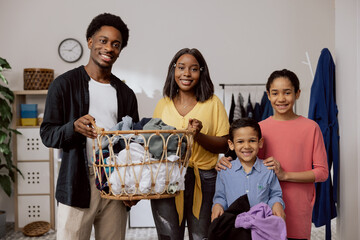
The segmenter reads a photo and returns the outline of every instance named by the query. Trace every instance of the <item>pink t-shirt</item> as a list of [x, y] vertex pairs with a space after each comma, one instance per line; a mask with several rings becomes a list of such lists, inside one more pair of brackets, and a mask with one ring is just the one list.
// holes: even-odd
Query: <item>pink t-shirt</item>
[[[272, 156], [279, 161], [284, 171], [291, 172], [298, 172], [311, 170], [315, 173], [315, 182], [322, 182], [326, 180], [328, 176], [328, 172], [327, 157], [322, 134], [318, 124], [312, 120], [299, 116], [297, 119], [285, 121], [274, 120], [272, 116], [260, 122], [262, 133], [264, 140], [264, 146], [259, 153], [259, 157], [263, 159]], [[310, 239], [311, 233], [311, 227], [312, 211], [315, 200], [315, 188], [314, 183], [297, 183], [280, 181], [280, 184], [282, 188], [285, 205], [287, 232], [289, 238], [302, 238]]]

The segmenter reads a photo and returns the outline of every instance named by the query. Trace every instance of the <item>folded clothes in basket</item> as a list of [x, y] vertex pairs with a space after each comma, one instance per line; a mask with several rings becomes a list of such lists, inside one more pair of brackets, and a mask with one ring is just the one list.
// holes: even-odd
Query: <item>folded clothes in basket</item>
[[[167, 191], [165, 183], [168, 178], [169, 182], [169, 186], [171, 186], [173, 193], [178, 190], [184, 189], [184, 174], [180, 175], [180, 168], [178, 162], [176, 162], [179, 158], [177, 155], [172, 155], [168, 157], [168, 162], [159, 163], [158, 159], [152, 158], [151, 155], [146, 156], [144, 147], [137, 143], [130, 143], [130, 147], [129, 150], [123, 149], [118, 155], [116, 159], [116, 163], [125, 166], [116, 168], [112, 173], [110, 179], [112, 193], [116, 195], [121, 194], [135, 194], [162, 193]], [[152, 181], [154, 184], [154, 190], [151, 192]], [[137, 182], [138, 184], [138, 190], [137, 187]], [[127, 153], [128, 150], [130, 154]]]
[[[117, 153], [121, 151], [121, 150], [125, 148], [125, 143], [121, 136], [119, 135], [108, 135], [104, 137], [103, 136], [101, 143], [102, 149], [104, 149], [108, 148], [109, 142], [109, 140], [110, 138], [113, 145], [113, 149], [115, 153]], [[121, 122], [117, 123], [115, 126], [108, 130], [111, 131], [124, 131], [131, 130], [133, 122], [132, 123], [132, 119], [130, 116], [127, 116], [123, 117]], [[130, 136], [125, 136], [126, 138]]]
[[[134, 141], [142, 144], [143, 140], [141, 137], [132, 134], [118, 135], [114, 135], [110, 134], [108, 135], [103, 137], [101, 143], [102, 150], [103, 149], [108, 149], [110, 139], [112, 144], [114, 153], [118, 153], [123, 149], [124, 149], [126, 145], [124, 141], [126, 139], [127, 139], [131, 138], [131, 141]], [[108, 131], [120, 131], [139, 130], [143, 130], [143, 126], [148, 123], [151, 119], [152, 118], [142, 118], [139, 122], [135, 123], [132, 122], [132, 118], [130, 116], [127, 116], [123, 117], [121, 122], [118, 123]]]
[[[174, 193], [180, 190], [184, 190], [184, 180], [185, 170], [180, 175], [181, 164], [177, 161], [180, 157], [176, 155], [177, 153], [183, 155], [186, 151], [186, 138], [182, 138], [182, 134], [174, 135], [170, 136], [172, 133], [160, 133], [163, 137], [153, 134], [133, 135], [135, 134], [115, 135], [110, 134], [103, 137], [101, 143], [102, 149], [96, 152], [95, 166], [99, 164], [99, 152], [102, 151], [103, 157], [103, 164], [109, 164], [109, 167], [99, 166], [97, 168], [99, 176], [96, 179], [96, 185], [98, 189], [109, 193], [110, 189], [107, 179], [111, 185], [111, 190], [114, 195], [125, 194]], [[146, 118], [142, 119], [139, 123], [133, 125], [131, 117], [127, 116], [121, 119], [124, 120], [115, 126], [109, 131], [126, 130], [130, 130], [131, 125], [137, 129], [152, 130], [176, 130], [174, 127], [166, 125], [161, 119], [155, 118], [154, 119]], [[112, 150], [115, 154], [113, 159], [110, 159], [109, 146], [111, 141]], [[178, 152], [178, 143], [180, 139], [182, 140], [180, 152]], [[163, 154], [164, 144], [167, 146], [167, 152]], [[144, 145], [148, 147], [148, 152], [145, 152]], [[128, 149], [126, 149], [127, 142], [129, 145]], [[119, 167], [114, 167], [116, 163]], [[168, 181], [168, 185], [164, 184]]]
[[[148, 141], [149, 146], [149, 151], [156, 159], [160, 159], [163, 153], [164, 146], [164, 142], [161, 136], [159, 136], [152, 134], [143, 134], [146, 139], [146, 141]], [[176, 130], [176, 128], [168, 125], [163, 122], [160, 118], [152, 118], [148, 123], [144, 125], [143, 129], [146, 130]], [[168, 138], [167, 147], [167, 155], [177, 154], [176, 153], [178, 145], [178, 136], [173, 136], [168, 139], [171, 133], [162, 133], [162, 135], [165, 139], [165, 142]], [[181, 149], [182, 147], [182, 153], [185, 153], [186, 142], [184, 141], [182, 144]], [[183, 135], [179, 133], [180, 137]], [[151, 137], [150, 141], [147, 140]]]
[[[143, 162], [146, 161], [145, 156], [145, 150], [140, 144], [136, 143], [130, 143], [129, 150], [123, 149], [125, 150], [120, 151], [116, 159], [116, 163], [125, 167], [117, 167], [111, 175], [110, 179], [111, 187], [113, 194], [121, 194], [125, 189], [126, 193], [132, 194], [136, 192], [135, 183], [138, 182], [139, 184], [139, 190], [146, 193], [150, 191], [151, 186], [151, 182], [142, 181], [143, 178], [150, 178], [150, 172], [145, 165], [139, 165]], [[124, 190], [122, 186], [126, 186]]]
[[[109, 189], [107, 181], [106, 174], [109, 176], [109, 171], [113, 171], [113, 168], [109, 169], [109, 167], [96, 167], [96, 174], [99, 174], [99, 176], [95, 178], [95, 182], [97, 189], [104, 191], [107, 193], [109, 192]], [[104, 164], [108, 164], [106, 159], [109, 157], [109, 151], [107, 150], [102, 150], [103, 158], [104, 160]], [[99, 152], [96, 152], [95, 166], [96, 165], [102, 164], [100, 162], [100, 159]]]

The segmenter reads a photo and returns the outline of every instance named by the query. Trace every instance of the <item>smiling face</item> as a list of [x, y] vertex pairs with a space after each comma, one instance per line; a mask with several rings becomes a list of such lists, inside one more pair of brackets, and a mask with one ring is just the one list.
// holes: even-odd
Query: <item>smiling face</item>
[[293, 108], [295, 101], [299, 98], [300, 94], [300, 89], [296, 94], [294, 87], [289, 79], [284, 77], [279, 77], [274, 79], [270, 86], [270, 88], [267, 94], [275, 113], [274, 114], [274, 118], [281, 120], [288, 120], [293, 118], [298, 115], [294, 114]]
[[263, 143], [263, 141], [262, 137], [259, 141], [259, 137], [258, 134], [253, 127], [241, 127], [233, 131], [233, 137], [232, 141], [228, 140], [229, 147], [231, 150], [235, 150], [235, 152], [237, 156], [242, 164], [244, 163], [248, 165], [246, 166], [252, 165], [255, 163], [258, 152], [261, 147], [262, 149]]
[[179, 91], [185, 91], [183, 92], [193, 91], [199, 80], [200, 76], [200, 67], [198, 62], [195, 57], [190, 54], [184, 54], [177, 60], [175, 70], [175, 80], [179, 88]]
[[91, 61], [101, 68], [111, 68], [117, 59], [121, 51], [121, 47], [122, 37], [121, 32], [115, 28], [110, 26], [102, 26], [92, 37], [88, 39], [88, 47], [90, 50], [90, 61]]

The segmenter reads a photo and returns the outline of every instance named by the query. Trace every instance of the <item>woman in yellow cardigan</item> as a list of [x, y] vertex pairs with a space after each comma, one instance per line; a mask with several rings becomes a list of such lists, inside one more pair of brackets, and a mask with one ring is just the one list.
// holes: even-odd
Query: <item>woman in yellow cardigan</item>
[[227, 139], [229, 124], [226, 112], [222, 103], [214, 93], [214, 88], [205, 59], [197, 49], [184, 48], [177, 52], [170, 63], [166, 80], [163, 91], [164, 98], [159, 101], [153, 114], [153, 118], [160, 118], [168, 125], [173, 126], [177, 129], [188, 129], [195, 132], [192, 153], [185, 178], [185, 191], [175, 198], [151, 200], [152, 211], [159, 239], [182, 240], [184, 236], [185, 222], [187, 223], [190, 239], [206, 239], [211, 216], [212, 201], [215, 190], [216, 174], [215, 166], [218, 159], [218, 154], [227, 151]]

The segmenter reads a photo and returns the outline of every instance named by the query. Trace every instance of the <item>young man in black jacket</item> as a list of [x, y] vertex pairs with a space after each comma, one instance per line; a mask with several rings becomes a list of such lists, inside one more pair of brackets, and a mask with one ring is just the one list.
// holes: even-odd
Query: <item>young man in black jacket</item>
[[56, 188], [56, 198], [59, 204], [57, 220], [57, 239], [89, 239], [94, 224], [96, 239], [125, 239], [125, 234], [127, 214], [125, 204], [131, 206], [131, 202], [102, 199], [99, 192], [96, 188], [92, 168], [91, 147], [92, 139], [96, 137], [96, 133], [89, 120], [95, 120], [98, 126], [109, 129], [127, 115], [135, 122], [139, 121], [137, 102], [134, 92], [119, 79], [110, 72], [122, 49], [126, 47], [130, 31], [120, 17], [106, 13], [95, 17], [88, 27], [86, 35], [90, 56], [88, 64], [69, 71], [56, 78], [49, 88], [45, 106], [44, 119], [39, 131], [43, 142], [47, 147], [58, 148], [62, 149], [63, 155]]

